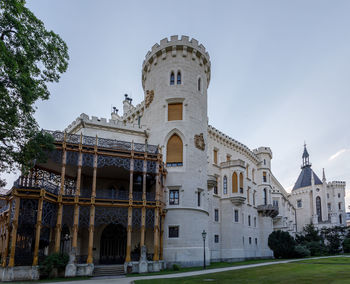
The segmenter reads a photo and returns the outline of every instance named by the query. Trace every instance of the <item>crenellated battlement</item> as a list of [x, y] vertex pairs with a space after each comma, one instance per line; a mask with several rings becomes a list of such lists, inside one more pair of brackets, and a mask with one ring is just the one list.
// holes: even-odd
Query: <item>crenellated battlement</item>
[[260, 147], [256, 149], [253, 149], [253, 151], [256, 155], [263, 154], [267, 154], [271, 157], [269, 158], [272, 159], [272, 152], [270, 148], [268, 147]]
[[137, 105], [132, 107], [128, 112], [124, 113], [124, 114], [121, 118], [125, 124], [129, 122], [138, 116], [142, 116], [144, 111], [144, 106], [145, 102], [143, 100], [141, 103], [137, 104]]
[[344, 187], [346, 186], [346, 182], [344, 181], [332, 181], [327, 184], [334, 187]]
[[157, 65], [159, 60], [165, 60], [169, 55], [173, 57], [180, 56], [187, 57], [191, 57], [193, 61], [198, 61], [199, 65], [204, 66], [205, 72], [207, 76], [207, 80], [208, 86], [210, 81], [210, 72], [211, 68], [210, 57], [204, 46], [197, 41], [197, 40], [193, 38], [191, 39], [187, 36], [182, 35], [180, 39], [178, 35], [174, 35], [170, 37], [170, 40], [167, 38], [162, 39], [159, 44], [157, 43], [153, 45], [151, 50], [146, 53], [145, 59], [142, 66], [142, 85], [144, 89], [147, 72], [150, 72], [152, 65]]
[[79, 117], [74, 120], [64, 131], [68, 133], [74, 133], [81, 128], [85, 127], [90, 124], [96, 125], [100, 127], [117, 128], [132, 131], [138, 131], [143, 132], [146, 128], [143, 126], [139, 126], [136, 124], [125, 124], [123, 121], [103, 118], [99, 118], [95, 116], [89, 117], [86, 113], [82, 113]]
[[245, 145], [223, 133], [214, 127], [210, 125], [208, 125], [208, 135], [213, 138], [214, 138], [219, 142], [223, 144], [234, 148], [243, 154], [244, 154], [254, 161], [257, 162], [259, 161], [258, 157], [257, 157], [253, 151], [252, 151]]

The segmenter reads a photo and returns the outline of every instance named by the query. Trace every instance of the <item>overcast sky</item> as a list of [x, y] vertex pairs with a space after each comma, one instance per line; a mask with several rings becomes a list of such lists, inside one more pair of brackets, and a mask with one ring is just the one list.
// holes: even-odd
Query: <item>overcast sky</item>
[[68, 43], [70, 59], [68, 71], [63, 75], [59, 83], [51, 86], [51, 100], [38, 103], [36, 118], [42, 128], [62, 130], [83, 112], [89, 115], [110, 118], [111, 106], [122, 109], [123, 94], [128, 92], [137, 104], [144, 98], [141, 83], [141, 67], [145, 55], [155, 42], [175, 34], [193, 37], [203, 44], [210, 54], [212, 67], [211, 81], [208, 91], [208, 109], [209, 123], [225, 133], [250, 147], [269, 146], [273, 152], [273, 173], [289, 192], [299, 175], [304, 141], [306, 141], [314, 171], [321, 179], [323, 167], [328, 180], [344, 180], [350, 185], [350, 120], [349, 116], [350, 96], [350, 1], [303, 0], [299, 1], [246, 1], [145, 1], [29, 0], [27, 5], [44, 24], [58, 34]]

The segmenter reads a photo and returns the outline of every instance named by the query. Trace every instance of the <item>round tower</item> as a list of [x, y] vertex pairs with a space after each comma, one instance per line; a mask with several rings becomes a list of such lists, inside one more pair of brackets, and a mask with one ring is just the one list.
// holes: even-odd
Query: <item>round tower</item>
[[[164, 227], [164, 258], [168, 264], [179, 263], [184, 266], [202, 265], [203, 261], [203, 246], [202, 233], [204, 229], [209, 235], [208, 226], [209, 217], [208, 206], [207, 181], [207, 90], [210, 79], [210, 58], [203, 45], [196, 40], [183, 35], [179, 40], [178, 36], [171, 36], [170, 41], [166, 38], [155, 44], [147, 54], [142, 67], [142, 84], [145, 94], [145, 106], [141, 124], [147, 125], [149, 135], [148, 140], [150, 144], [159, 144], [162, 148], [163, 157], [167, 167], [168, 173], [165, 183], [165, 196], [167, 212]], [[206, 252], [207, 263], [210, 258], [208, 246]]]

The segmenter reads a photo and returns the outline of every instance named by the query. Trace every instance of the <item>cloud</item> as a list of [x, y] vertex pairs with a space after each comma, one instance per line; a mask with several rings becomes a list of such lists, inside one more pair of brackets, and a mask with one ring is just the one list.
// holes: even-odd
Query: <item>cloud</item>
[[335, 159], [344, 153], [348, 151], [350, 151], [350, 149], [342, 149], [340, 150], [333, 155], [329, 157], [331, 158], [327, 159], [330, 161]]

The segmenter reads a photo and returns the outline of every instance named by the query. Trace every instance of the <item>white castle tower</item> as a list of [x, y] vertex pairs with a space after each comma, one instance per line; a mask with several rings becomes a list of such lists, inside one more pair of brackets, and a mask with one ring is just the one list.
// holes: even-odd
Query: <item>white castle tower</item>
[[[209, 55], [201, 44], [196, 40], [183, 35], [180, 40], [177, 36], [171, 36], [170, 41], [166, 38], [155, 44], [147, 54], [142, 69], [142, 84], [145, 94], [145, 106], [141, 124], [148, 125], [148, 143], [161, 145], [168, 173], [165, 183], [166, 208], [167, 212], [164, 227], [164, 259], [169, 263], [181, 263], [181, 265], [200, 265], [203, 261], [203, 247], [202, 234], [203, 230], [208, 231], [207, 159], [207, 90], [210, 79], [210, 62]], [[207, 245], [207, 261], [210, 259], [209, 250]]]

